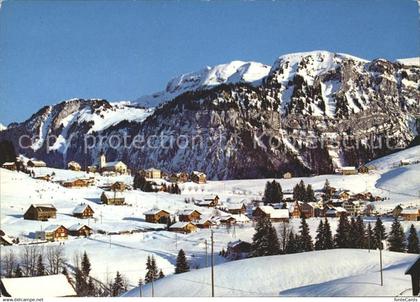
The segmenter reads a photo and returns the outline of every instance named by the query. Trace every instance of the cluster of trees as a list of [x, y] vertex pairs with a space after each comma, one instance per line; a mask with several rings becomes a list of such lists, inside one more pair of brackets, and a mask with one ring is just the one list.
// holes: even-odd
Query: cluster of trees
[[302, 179], [293, 189], [293, 199], [305, 202], [312, 202], [316, 201], [315, 197], [314, 192], [311, 185], [309, 183], [306, 187], [305, 184]]
[[[134, 177], [133, 184], [133, 188], [135, 189], [139, 189], [145, 192], [156, 192], [159, 191], [152, 186], [156, 185], [157, 184], [151, 181], [147, 181], [145, 177], [140, 173], [136, 173]], [[181, 194], [181, 191], [178, 185], [179, 184], [175, 184], [167, 185], [163, 182], [161, 190], [168, 193], [175, 194]]]
[[146, 264], [146, 273], [145, 278], [144, 280], [146, 284], [154, 281], [158, 279], [160, 279], [164, 277], [164, 275], [162, 269], [159, 269], [156, 263], [156, 261], [153, 255], [152, 256], [148, 256]]
[[403, 252], [419, 254], [420, 250], [419, 240], [414, 225], [411, 225], [408, 237], [406, 239], [400, 223], [397, 219], [393, 222], [390, 233], [387, 235], [383, 224], [380, 218], [377, 219], [372, 229], [370, 222], [366, 228], [361, 217], [348, 219], [347, 215], [341, 215], [335, 236], [332, 236], [331, 228], [327, 218], [320, 221], [316, 234], [315, 244], [311, 236], [308, 225], [304, 216], [302, 216], [299, 231], [296, 235], [286, 222], [280, 228], [279, 235], [269, 219], [265, 218], [260, 219], [256, 225], [252, 243], [250, 256], [253, 257], [283, 254], [287, 254], [317, 250], [322, 250], [336, 248], [349, 248], [372, 249], [383, 248], [382, 241], [387, 239], [390, 251]]
[[64, 250], [63, 246], [49, 246], [45, 248], [38, 246], [33, 246], [27, 245], [22, 248], [20, 255], [10, 251], [1, 257], [1, 274], [4, 276], [9, 278], [14, 277], [28, 277], [55, 274], [62, 272], [66, 260], [64, 254]]
[[89, 276], [91, 270], [91, 266], [90, 261], [86, 252], [86, 250], [82, 257], [81, 261], [79, 261], [79, 257], [75, 257], [75, 285], [75, 289], [78, 296], [96, 296], [99, 294], [97, 290], [93, 281], [92, 277]]
[[283, 199], [283, 195], [282, 188], [280, 184], [274, 180], [271, 182], [267, 182], [266, 184], [263, 198], [264, 204], [268, 204], [281, 202]]
[[0, 142], [0, 165], [1, 165], [6, 162], [15, 162], [16, 160], [16, 154], [14, 146], [12, 142], [8, 140], [3, 140], [1, 141]]

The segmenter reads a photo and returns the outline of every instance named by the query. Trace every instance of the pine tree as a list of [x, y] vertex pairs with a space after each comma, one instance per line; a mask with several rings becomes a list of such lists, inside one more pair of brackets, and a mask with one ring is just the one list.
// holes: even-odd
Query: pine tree
[[356, 243], [358, 235], [357, 232], [356, 222], [354, 218], [353, 217], [350, 219], [349, 236], [348, 247], [351, 248], [356, 248]]
[[325, 233], [324, 228], [323, 221], [321, 220], [317, 229], [317, 232], [315, 246], [315, 250], [321, 250], [325, 249]]
[[163, 273], [162, 269], [160, 269], [158, 279], [161, 279], [165, 277], [164, 273]]
[[292, 230], [289, 233], [289, 234], [288, 238], [285, 252], [286, 254], [290, 254], [297, 253], [298, 251], [298, 244], [295, 236]]
[[112, 296], [115, 297], [120, 296], [124, 291], [124, 282], [120, 273], [117, 270], [116, 276], [112, 285]]
[[280, 202], [283, 200], [283, 194], [282, 189], [280, 183], [279, 183], [274, 180], [271, 182], [267, 182], [266, 185], [263, 199], [265, 204], [275, 203]]
[[272, 225], [270, 220], [267, 218], [261, 218], [257, 223], [255, 229], [256, 231], [253, 237], [253, 241], [251, 247], [251, 256], [256, 257], [262, 256], [275, 255], [280, 253], [280, 247], [276, 231]]
[[87, 286], [88, 294], [86, 295], [91, 297], [96, 296], [96, 290], [95, 286], [93, 282], [93, 280], [90, 276], [89, 281]]
[[357, 248], [363, 249], [366, 245], [365, 227], [361, 216], [358, 216], [356, 220], [356, 228], [355, 247]]
[[340, 219], [339, 217], [339, 222], [335, 237], [334, 238], [334, 243], [336, 248], [345, 248], [349, 247], [349, 232], [350, 226], [346, 214], [341, 214]]
[[75, 268], [75, 285], [78, 296], [86, 296], [87, 294], [87, 284], [84, 277], [82, 270], [78, 268]]
[[374, 234], [373, 247], [374, 249], [379, 248], [383, 249], [383, 245], [381, 241], [382, 240], [386, 239], [387, 236], [386, 235], [385, 228], [380, 218], [378, 217], [377, 219], [373, 230]]
[[86, 278], [89, 274], [91, 270], [91, 266], [90, 261], [87, 255], [86, 251], [85, 251], [82, 258], [81, 267], [82, 272]]
[[312, 202], [316, 201], [314, 192], [311, 185], [309, 184], [308, 183], [305, 194], [305, 200], [303, 201], [308, 202]]
[[302, 179], [294, 188], [293, 191], [293, 199], [296, 200], [301, 201], [305, 201], [306, 197], [306, 190], [305, 185]]
[[324, 225], [324, 249], [333, 249], [334, 247], [334, 243], [332, 234], [329, 222], [328, 222], [327, 218], [325, 218]]
[[401, 252], [405, 251], [405, 238], [403, 230], [400, 223], [396, 218], [391, 226], [391, 230], [388, 238], [389, 248], [390, 251]]
[[154, 256], [152, 254], [151, 258], [150, 256], [148, 256], [146, 265], [146, 269], [147, 271], [145, 277], [145, 282], [148, 283], [149, 283], [157, 279], [158, 277], [158, 270]]
[[43, 261], [43, 260], [41, 253], [38, 257], [37, 261], [37, 265], [36, 274], [38, 276], [44, 276], [45, 274], [45, 267]]
[[420, 252], [420, 250], [419, 239], [417, 235], [417, 231], [413, 224], [412, 224], [410, 228], [409, 233], [407, 240], [408, 241], [407, 248], [407, 253], [419, 254]]
[[323, 191], [326, 195], [327, 199], [330, 199], [332, 195], [332, 189], [328, 180], [329, 179], [326, 179], [323, 189]]
[[182, 273], [190, 271], [188, 270], [190, 269], [184, 252], [183, 249], [180, 249], [177, 258], [176, 263], [175, 274], [179, 274]]
[[301, 218], [300, 233], [300, 239], [301, 247], [302, 251], [312, 251], [313, 249], [313, 243], [312, 238], [309, 231], [309, 227], [306, 221], [306, 219], [304, 215], [303, 214]]

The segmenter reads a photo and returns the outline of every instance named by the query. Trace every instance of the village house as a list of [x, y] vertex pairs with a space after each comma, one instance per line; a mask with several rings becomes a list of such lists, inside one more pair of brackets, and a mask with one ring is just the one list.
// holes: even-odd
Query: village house
[[94, 213], [93, 209], [88, 205], [86, 204], [79, 204], [73, 211], [73, 216], [79, 218], [92, 218]]
[[349, 215], [353, 216], [357, 216], [362, 213], [362, 211], [364, 204], [363, 202], [359, 200], [354, 200], [356, 201], [347, 201], [343, 202], [342, 207], [346, 210]]
[[198, 228], [205, 229], [211, 228], [211, 227], [216, 224], [210, 219], [212, 218], [207, 217], [206, 218], [202, 218], [198, 221], [195, 223]]
[[347, 211], [342, 207], [327, 207], [325, 208], [324, 209], [324, 216], [329, 218], [340, 217], [343, 213], [347, 214]]
[[197, 231], [197, 226], [190, 222], [176, 222], [169, 227], [169, 231], [170, 231], [187, 234], [193, 232]]
[[62, 225], [50, 225], [42, 231], [37, 231], [35, 234], [35, 239], [50, 241], [67, 240], [69, 232], [67, 228]]
[[115, 192], [107, 191], [103, 191], [100, 198], [103, 204], [110, 205], [121, 205], [125, 204], [125, 199], [124, 195], [120, 192], [114, 191]]
[[34, 179], [40, 180], [49, 181], [51, 180], [51, 176], [48, 174], [40, 176], [38, 176], [34, 177]]
[[68, 188], [75, 188], [88, 187], [91, 183], [91, 181], [87, 179], [82, 179], [78, 178], [80, 179], [69, 180], [71, 181], [66, 181], [62, 183], [62, 186]]
[[201, 217], [201, 213], [196, 210], [185, 209], [185, 210], [180, 211], [178, 214], [178, 220], [184, 222], [192, 222], [199, 221]]
[[111, 191], [119, 191], [121, 192], [126, 190], [127, 188], [126, 184], [125, 183], [120, 181], [117, 181], [111, 185], [110, 188]]
[[127, 174], [128, 170], [127, 165], [121, 161], [116, 161], [108, 162], [106, 161], [106, 157], [104, 153], [103, 152], [100, 156], [99, 167], [101, 173], [108, 172], [114, 172], [120, 174]]
[[202, 199], [204, 200], [196, 200], [196, 205], [204, 207], [216, 207], [218, 204], [220, 199], [217, 195], [215, 196], [206, 196]]
[[50, 298], [61, 297], [76, 297], [77, 293], [67, 277], [63, 274], [56, 275], [52, 275], [18, 278], [1, 278], [0, 287], [1, 296], [5, 297], [24, 298], [31, 298], [29, 300], [34, 299], [34, 297]]
[[410, 165], [410, 161], [405, 159], [401, 159], [403, 160], [400, 160], [400, 164], [398, 165], [402, 166], [405, 166]]
[[2, 164], [2, 168], [7, 169], [12, 171], [16, 171], [17, 170], [17, 166], [15, 162], [6, 162]]
[[236, 219], [231, 215], [226, 215], [218, 217], [220, 224], [223, 225], [227, 226], [236, 224]]
[[367, 166], [363, 165], [361, 165], [358, 169], [358, 173], [360, 173], [365, 174], [369, 172], [369, 168]]
[[47, 166], [45, 162], [40, 160], [30, 160], [27, 162], [27, 166], [30, 167], [45, 167]]
[[346, 166], [339, 168], [339, 172], [343, 175], [356, 175], [357, 173], [357, 169], [353, 166]]
[[420, 221], [420, 208], [410, 207], [403, 209], [400, 214], [401, 217], [406, 221]]
[[241, 240], [236, 240], [238, 241], [229, 242], [227, 246], [227, 249], [225, 257], [230, 260], [236, 260], [243, 259], [248, 257], [250, 252], [251, 252], [251, 243], [246, 242]]
[[190, 179], [190, 175], [188, 173], [184, 172], [178, 172], [180, 173], [176, 173], [177, 182], [181, 183], [188, 182]]
[[151, 210], [144, 212], [146, 222], [153, 223], [157, 223], [166, 224], [169, 222], [170, 218], [170, 213], [164, 210], [156, 209], [151, 209]]
[[402, 209], [401, 205], [397, 205], [392, 211], [391, 213], [394, 218], [396, 218], [400, 216], [402, 211], [403, 211], [403, 207]]
[[292, 177], [292, 176], [291, 172], [287, 172], [283, 174], [283, 178], [286, 179], [291, 179]]
[[154, 179], [161, 179], [162, 177], [162, 171], [158, 169], [154, 168], [150, 168], [145, 170], [141, 173], [143, 174], [145, 178]]
[[98, 169], [98, 167], [94, 165], [87, 166], [87, 169], [86, 169], [88, 173], [96, 173]]
[[335, 192], [333, 196], [334, 199], [338, 199], [344, 201], [344, 200], [348, 200], [350, 198], [351, 194], [349, 190], [339, 190]]
[[80, 223], [72, 225], [68, 229], [69, 233], [71, 236], [82, 237], [86, 237], [90, 236], [93, 232], [93, 231], [89, 226], [82, 224], [78, 224]]
[[75, 161], [72, 161], [68, 162], [67, 166], [69, 170], [78, 171], [82, 170], [81, 169], [81, 168], [80, 164]]
[[56, 213], [57, 211], [55, 207], [51, 204], [32, 204], [27, 210], [24, 214], [24, 219], [29, 220], [35, 220], [46, 221], [50, 218], [56, 218]]
[[1, 230], [0, 231], [0, 245], [3, 246], [9, 246], [14, 244], [13, 239], [8, 236]]
[[315, 208], [312, 204], [299, 201], [295, 201], [291, 210], [291, 216], [294, 218], [301, 218], [303, 214], [305, 217], [306, 218], [315, 217]]
[[241, 203], [238, 203], [234, 204], [229, 204], [227, 207], [228, 212], [231, 214], [245, 214], [246, 210], [246, 208], [245, 204]]
[[254, 220], [258, 220], [262, 218], [267, 218], [271, 220], [273, 222], [288, 222], [289, 220], [289, 210], [287, 209], [274, 209], [273, 207], [269, 206], [259, 206], [253, 211], [252, 215]]
[[192, 181], [198, 184], [205, 184], [207, 181], [206, 174], [202, 172], [197, 171], [193, 171], [191, 174], [191, 181]]

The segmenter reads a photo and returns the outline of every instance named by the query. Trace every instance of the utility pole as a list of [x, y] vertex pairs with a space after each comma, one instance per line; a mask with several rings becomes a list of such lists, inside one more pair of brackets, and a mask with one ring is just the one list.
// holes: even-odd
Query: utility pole
[[207, 244], [207, 240], [205, 240], [205, 266], [208, 267], [208, 253]]
[[383, 286], [383, 274], [382, 259], [382, 238], [380, 234], [380, 243], [379, 250], [380, 254], [379, 252], [380, 258], [380, 272], [381, 282], [381, 286]]
[[211, 230], [211, 279], [212, 293], [212, 297], [214, 297], [214, 245], [213, 230]]
[[152, 297], [154, 297], [154, 277], [152, 277], [151, 283], [152, 293]]
[[109, 248], [111, 248], [111, 235], [109, 235]]

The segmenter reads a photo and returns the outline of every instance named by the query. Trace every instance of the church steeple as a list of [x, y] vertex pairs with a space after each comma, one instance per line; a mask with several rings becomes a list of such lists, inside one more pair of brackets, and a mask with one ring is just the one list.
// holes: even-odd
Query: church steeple
[[106, 163], [106, 157], [104, 152], [102, 150], [100, 154], [100, 159], [99, 166], [101, 169], [105, 167]]

